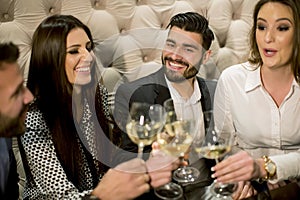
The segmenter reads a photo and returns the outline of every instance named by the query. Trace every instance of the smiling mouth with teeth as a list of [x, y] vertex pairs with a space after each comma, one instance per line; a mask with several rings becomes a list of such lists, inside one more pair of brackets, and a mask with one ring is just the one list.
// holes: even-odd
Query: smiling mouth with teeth
[[166, 57], [165, 60], [166, 63], [168, 60], [170, 67], [178, 68], [182, 68], [190, 66], [188, 65], [189, 64], [181, 60], [173, 60], [172, 58]]
[[86, 67], [82, 68], [78, 68], [74, 71], [79, 72], [89, 72], [90, 70], [90, 68], [89, 67]]

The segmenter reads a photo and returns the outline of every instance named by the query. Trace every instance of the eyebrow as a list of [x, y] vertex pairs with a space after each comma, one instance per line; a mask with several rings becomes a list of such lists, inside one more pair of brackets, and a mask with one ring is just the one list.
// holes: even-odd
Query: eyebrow
[[[193, 49], [199, 50], [199, 49], [196, 45], [184, 43], [181, 45], [184, 47], [194, 48]], [[175, 44], [176, 44], [176, 41], [172, 39], [169, 39], [168, 37], [167, 42], [171, 42]]]
[[[280, 18], [276, 20], [276, 22], [283, 21], [288, 21], [292, 24], [293, 24], [291, 20], [288, 18]], [[265, 21], [263, 22], [268, 22], [263, 18], [258, 18], [257, 21], [260, 20]]]
[[[68, 49], [76, 47], [80, 47], [82, 45], [78, 44], [73, 44], [75, 45], [72, 45], [68, 47], [65, 48]], [[93, 43], [91, 41], [87, 41], [85, 45]]]
[[66, 48], [68, 49], [76, 47], [80, 47], [80, 45], [78, 44], [74, 44], [76, 45], [72, 45]]

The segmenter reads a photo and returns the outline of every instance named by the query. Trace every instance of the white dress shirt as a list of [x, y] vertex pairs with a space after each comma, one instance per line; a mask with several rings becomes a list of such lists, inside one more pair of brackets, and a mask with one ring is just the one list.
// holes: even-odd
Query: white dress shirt
[[[205, 134], [205, 132], [203, 114], [201, 103], [201, 94], [199, 86], [197, 79], [195, 79], [194, 84], [194, 90], [192, 96], [188, 99], [183, 98], [178, 92], [172, 85], [170, 81], [166, 78], [165, 78], [172, 98], [174, 102], [176, 102], [183, 103], [184, 107], [183, 109], [176, 108], [176, 104], [175, 103], [175, 108], [176, 112], [176, 114], [178, 110], [182, 110], [184, 112], [183, 116], [188, 116], [192, 114], [194, 114], [196, 118], [196, 125], [195, 129], [192, 134], [193, 140], [194, 141], [199, 141], [203, 139]], [[191, 164], [192, 163], [199, 159], [199, 156], [195, 154], [191, 153], [190, 154], [189, 160]], [[181, 111], [178, 112], [181, 113]]]
[[260, 67], [256, 66], [252, 66], [247, 61], [246, 63], [235, 65], [224, 70], [219, 79], [215, 94], [214, 111], [215, 122], [217, 129], [228, 131], [236, 131], [236, 145], [250, 153], [255, 158], [267, 155], [276, 163], [277, 169], [277, 179], [272, 181], [273, 183], [291, 177], [300, 176], [300, 97], [300, 90], [299, 86], [295, 80], [293, 82], [289, 92], [282, 103], [279, 109], [273, 99], [263, 87], [260, 74]]

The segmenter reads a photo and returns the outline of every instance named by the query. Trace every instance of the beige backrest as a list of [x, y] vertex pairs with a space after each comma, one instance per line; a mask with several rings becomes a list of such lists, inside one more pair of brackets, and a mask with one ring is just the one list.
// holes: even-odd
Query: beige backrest
[[[216, 35], [216, 39], [213, 43], [212, 47], [213, 53], [211, 61], [201, 68], [200, 72], [204, 77], [213, 78], [217, 78], [222, 70], [231, 65], [245, 61], [249, 53], [248, 40], [248, 35], [252, 22], [252, 11], [257, 0], [89, 0], [0, 0], [0, 42], [7, 41], [12, 41], [18, 45], [21, 51], [21, 56], [19, 60], [19, 64], [24, 71], [24, 77], [27, 77], [31, 46], [30, 48], [32, 35], [38, 24], [46, 17], [57, 13], [73, 15], [77, 17], [89, 26], [96, 42], [100, 45], [96, 52], [98, 60], [101, 64], [103, 72], [108, 67], [112, 67], [112, 69], [125, 76], [126, 80], [130, 81], [146, 75], [156, 70], [160, 67], [160, 51], [164, 43], [165, 35], [165, 28], [170, 18], [179, 12], [196, 11], [205, 16], [209, 19], [210, 25]], [[104, 73], [108, 76], [111, 73]]]

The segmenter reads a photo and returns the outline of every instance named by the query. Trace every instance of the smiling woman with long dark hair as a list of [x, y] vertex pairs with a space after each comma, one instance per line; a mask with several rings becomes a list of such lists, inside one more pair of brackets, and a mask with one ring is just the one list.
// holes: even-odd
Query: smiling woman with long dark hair
[[[109, 117], [109, 110], [107, 106], [107, 91], [99, 82], [95, 58], [93, 51], [94, 45], [91, 33], [87, 26], [73, 16], [67, 15], [55, 15], [47, 18], [38, 26], [33, 36], [32, 50], [28, 80], [28, 87], [36, 98], [30, 106], [27, 116], [26, 123], [27, 129], [25, 135], [21, 137], [20, 144], [27, 179], [24, 194], [24, 199], [75, 199], [88, 198], [92, 195], [105, 200], [105, 197], [127, 199], [133, 198], [149, 190], [149, 177], [145, 172], [140, 170], [139, 173], [130, 173], [109, 168], [113, 150], [118, 143], [118, 137], [111, 137], [108, 123], [113, 122]], [[133, 160], [127, 163], [132, 169], [145, 168], [145, 164], [139, 160]], [[118, 170], [123, 168], [117, 166]]]

